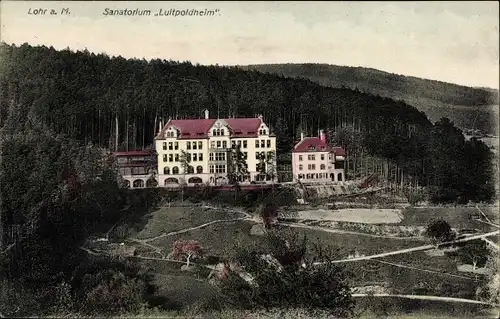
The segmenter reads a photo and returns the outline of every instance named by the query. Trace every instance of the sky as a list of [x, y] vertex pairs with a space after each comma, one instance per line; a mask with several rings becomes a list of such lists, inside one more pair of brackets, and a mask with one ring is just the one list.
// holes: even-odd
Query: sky
[[[126, 57], [188, 61], [201, 64], [238, 65], [276, 63], [322, 63], [339, 65], [368, 67], [399, 74], [408, 75], [477, 87], [499, 88], [499, 5], [497, 1], [447, 2], [276, 2], [272, 1], [250, 2], [182, 2], [76, 1], [1, 1], [1, 40], [8, 43], [52, 46], [57, 49], [89, 50], [93, 52]], [[154, 16], [161, 8], [164, 12], [170, 9], [218, 10], [213, 16]], [[151, 16], [105, 16], [105, 9], [151, 10]], [[49, 9], [45, 15], [28, 14], [39, 8]], [[69, 9], [70, 15], [60, 15], [62, 7]], [[59, 15], [49, 15], [50, 9], [54, 9]]]

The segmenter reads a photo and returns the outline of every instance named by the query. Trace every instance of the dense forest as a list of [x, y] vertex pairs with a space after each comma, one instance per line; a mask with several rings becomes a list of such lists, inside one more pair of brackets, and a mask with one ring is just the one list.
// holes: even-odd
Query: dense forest
[[398, 166], [395, 182], [414, 179], [419, 185], [437, 187], [435, 200], [489, 200], [493, 193], [491, 154], [486, 146], [478, 140], [467, 141], [453, 123], [445, 119], [432, 124], [422, 112], [404, 102], [361, 92], [357, 89], [325, 87], [306, 79], [296, 79], [253, 71], [245, 71], [235, 67], [202, 66], [184, 62], [153, 60], [126, 59], [87, 52], [75, 52], [25, 44], [18, 47], [3, 43], [0, 48], [2, 63], [0, 123], [8, 122], [8, 114], [20, 114], [17, 120], [21, 122], [29, 111], [39, 118], [41, 122], [55, 132], [86, 144], [91, 143], [110, 149], [136, 149], [151, 146], [159, 122], [172, 118], [201, 118], [204, 108], [208, 109], [211, 115], [221, 117], [262, 115], [277, 136], [279, 158], [285, 159], [302, 131], [315, 136], [320, 128], [332, 133], [329, 137], [346, 148], [349, 156], [374, 155]]
[[499, 96], [498, 90], [483, 88], [475, 88], [449, 83], [389, 73], [374, 69], [361, 67], [355, 67], [321, 64], [267, 64], [263, 65], [257, 65], [239, 66], [245, 70], [252, 70], [295, 78], [306, 78], [325, 86], [356, 88], [362, 91], [398, 100], [402, 100], [424, 112], [432, 121], [436, 121], [443, 117], [450, 118], [460, 129], [476, 129], [488, 134], [497, 134], [497, 128]]

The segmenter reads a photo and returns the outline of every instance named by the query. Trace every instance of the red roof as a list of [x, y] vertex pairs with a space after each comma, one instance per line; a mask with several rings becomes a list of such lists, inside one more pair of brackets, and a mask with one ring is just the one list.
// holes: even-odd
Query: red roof
[[[208, 138], [208, 134], [210, 129], [217, 120], [215, 119], [184, 119], [180, 120], [170, 120], [155, 139], [164, 139], [164, 132], [172, 126], [176, 128], [180, 131], [179, 139], [203, 139]], [[232, 132], [232, 137], [254, 137], [258, 136], [257, 133], [261, 123], [261, 118], [233, 118], [229, 119], [219, 119], [227, 123]]]
[[114, 152], [110, 153], [113, 155], [118, 157], [125, 156], [149, 156], [153, 155], [153, 152], [151, 151], [139, 150], [134, 150], [132, 151]]
[[296, 153], [307, 152], [331, 152], [338, 156], [345, 156], [345, 150], [341, 147], [330, 147], [328, 144], [317, 137], [306, 137], [301, 141], [296, 144], [292, 152]]
[[341, 147], [333, 147], [331, 148], [333, 152], [334, 152], [336, 156], [345, 156], [346, 154], [345, 150]]

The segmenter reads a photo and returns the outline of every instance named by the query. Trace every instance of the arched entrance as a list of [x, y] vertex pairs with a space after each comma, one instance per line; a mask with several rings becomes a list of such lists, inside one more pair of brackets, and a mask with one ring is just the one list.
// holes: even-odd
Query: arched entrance
[[134, 180], [133, 185], [134, 188], [143, 188], [144, 186], [144, 181], [141, 179], [136, 179], [138, 180]]
[[177, 178], [166, 178], [164, 184], [165, 186], [173, 184], [178, 184], [179, 182]]
[[195, 184], [199, 184], [203, 183], [202, 179], [198, 177], [192, 177], [188, 179], [188, 183]]

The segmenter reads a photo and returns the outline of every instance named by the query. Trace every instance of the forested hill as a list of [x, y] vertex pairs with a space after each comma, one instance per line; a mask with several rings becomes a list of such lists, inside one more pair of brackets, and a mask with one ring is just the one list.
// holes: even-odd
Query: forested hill
[[57, 51], [53, 48], [35, 47], [25, 44], [19, 47], [3, 44], [1, 45], [2, 67], [2, 112], [0, 121], [5, 120], [7, 107], [14, 102], [32, 109], [51, 127], [57, 131], [79, 140], [109, 146], [114, 141], [115, 119], [119, 122], [119, 148], [141, 148], [152, 143], [156, 127], [160, 119], [191, 117], [200, 117], [206, 107], [211, 115], [223, 117], [264, 115], [265, 120], [276, 132], [281, 142], [281, 150], [289, 150], [293, 145], [293, 137], [300, 136], [300, 130], [316, 135], [318, 128], [332, 129], [353, 124], [360, 130], [376, 133], [384, 131], [406, 135], [410, 126], [425, 128], [431, 125], [424, 114], [404, 103], [359, 92], [355, 90], [323, 87], [307, 79], [291, 79], [280, 76], [225, 67], [192, 65], [188, 62], [132, 60], [87, 52]]
[[369, 154], [384, 158], [397, 165], [396, 182], [413, 178], [422, 186], [432, 186], [432, 196], [437, 200], [488, 200], [492, 198], [491, 152], [482, 142], [475, 140], [465, 141], [462, 133], [446, 118], [432, 125], [424, 113], [405, 103], [347, 88], [324, 87], [307, 79], [297, 79], [254, 71], [246, 71], [236, 67], [202, 66], [175, 61], [126, 59], [87, 52], [58, 51], [53, 48], [35, 47], [25, 44], [19, 47], [1, 43], [0, 51], [2, 73], [0, 80], [0, 125], [6, 133], [21, 129], [28, 118], [35, 118], [45, 127], [56, 133], [87, 144], [91, 142], [103, 147], [122, 150], [143, 148], [151, 146], [160, 121], [170, 118], [200, 118], [206, 107], [213, 117], [250, 116], [261, 114], [277, 136], [278, 159], [290, 160], [289, 153], [301, 133], [317, 134], [318, 129], [327, 129], [329, 141], [344, 147], [351, 159]]
[[324, 64], [266, 64], [258, 65], [239, 66], [245, 70], [256, 70], [262, 72], [283, 75], [287, 77], [306, 78], [325, 86], [357, 88], [362, 91], [398, 100], [402, 100], [422, 111], [434, 122], [443, 117], [449, 117], [459, 128], [479, 129], [486, 133], [494, 134], [496, 130], [496, 124], [494, 119], [498, 118], [499, 91], [494, 89], [484, 88], [475, 88], [437, 81], [401, 75], [393, 74], [370, 68], [341, 66]]

